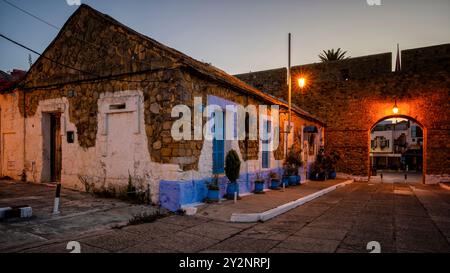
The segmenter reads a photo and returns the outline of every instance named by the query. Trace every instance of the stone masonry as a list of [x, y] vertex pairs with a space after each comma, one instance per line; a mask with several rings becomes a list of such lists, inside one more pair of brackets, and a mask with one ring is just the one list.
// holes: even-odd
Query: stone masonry
[[[424, 127], [425, 136], [424, 157], [424, 171], [426, 183], [433, 183], [447, 179], [450, 172], [450, 90], [450, 44], [402, 51], [402, 72], [392, 72], [391, 67], [392, 57], [390, 53], [373, 55], [326, 63], [318, 63], [293, 67], [293, 101], [302, 108], [324, 120], [327, 125], [326, 136], [326, 149], [339, 151], [342, 156], [338, 171], [358, 176], [369, 176], [369, 131], [378, 122], [393, 115], [392, 108], [396, 98], [399, 109], [399, 116], [410, 118], [416, 121]], [[271, 70], [237, 75], [237, 77], [273, 95], [283, 97], [286, 93], [286, 85], [280, 84], [286, 81], [285, 69]], [[301, 76], [306, 77], [308, 85], [301, 91], [295, 81]]]

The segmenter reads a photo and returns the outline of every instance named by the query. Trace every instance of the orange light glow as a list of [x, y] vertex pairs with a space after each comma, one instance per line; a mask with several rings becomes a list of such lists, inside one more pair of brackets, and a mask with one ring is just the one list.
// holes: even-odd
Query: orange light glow
[[300, 88], [304, 88], [304, 87], [306, 83], [306, 79], [302, 77], [298, 79], [298, 84]]
[[397, 106], [395, 105], [392, 110], [394, 114], [397, 114], [399, 110]]

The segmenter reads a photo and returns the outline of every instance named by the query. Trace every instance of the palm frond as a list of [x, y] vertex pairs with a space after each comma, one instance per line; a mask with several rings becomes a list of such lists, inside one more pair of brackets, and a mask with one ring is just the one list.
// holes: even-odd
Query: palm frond
[[342, 51], [341, 47], [336, 50], [335, 49], [323, 50], [319, 57], [322, 62], [327, 62], [331, 61], [342, 60], [348, 58], [345, 56], [347, 53], [347, 51]]

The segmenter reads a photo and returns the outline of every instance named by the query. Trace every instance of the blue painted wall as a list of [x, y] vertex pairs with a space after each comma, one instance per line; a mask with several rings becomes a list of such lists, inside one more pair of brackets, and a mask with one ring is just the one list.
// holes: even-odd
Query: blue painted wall
[[[181, 206], [205, 201], [207, 194], [207, 185], [211, 180], [211, 178], [204, 178], [204, 179], [185, 181], [176, 181], [160, 180], [160, 190], [159, 194], [161, 206], [171, 211], [176, 211], [182, 208]], [[253, 192], [254, 188], [254, 181], [256, 178], [256, 173], [243, 173], [238, 180], [240, 194]], [[266, 181], [264, 188], [269, 188], [269, 173], [272, 171], [282, 175], [282, 168], [277, 168], [275, 169], [267, 170], [260, 172], [261, 177]], [[227, 176], [219, 177], [219, 184], [221, 196], [225, 195], [228, 181]]]

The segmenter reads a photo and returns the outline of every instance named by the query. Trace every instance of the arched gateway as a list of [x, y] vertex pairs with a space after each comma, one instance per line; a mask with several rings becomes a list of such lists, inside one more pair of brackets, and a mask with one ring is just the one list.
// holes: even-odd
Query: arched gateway
[[424, 177], [426, 170], [426, 162], [425, 157], [427, 135], [425, 125], [416, 119], [406, 115], [390, 115], [382, 118], [373, 124], [368, 132], [369, 162], [369, 180], [382, 180], [388, 182], [425, 182]]

